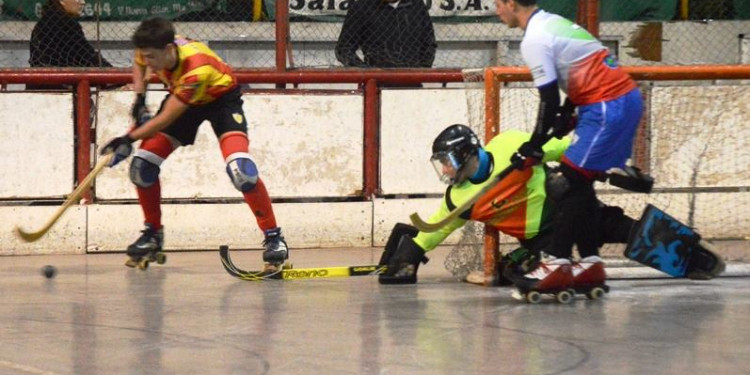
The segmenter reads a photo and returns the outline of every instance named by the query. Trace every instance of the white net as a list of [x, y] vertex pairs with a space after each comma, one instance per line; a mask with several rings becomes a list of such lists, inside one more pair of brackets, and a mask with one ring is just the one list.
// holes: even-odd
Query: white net
[[[633, 193], [605, 184], [596, 183], [598, 196], [605, 204], [621, 206], [629, 216], [637, 220], [648, 203], [652, 204], [697, 230], [703, 238], [711, 240], [727, 260], [742, 259], [750, 234], [750, 162], [750, 114], [746, 104], [750, 98], [750, 87], [743, 81], [696, 80], [682, 81], [660, 81], [657, 73], [652, 81], [638, 81], [645, 100], [646, 108], [633, 151], [633, 163], [656, 179], [655, 190], [651, 194]], [[499, 117], [499, 130], [517, 129], [527, 131], [533, 130], [539, 97], [530, 82], [502, 83], [493, 86], [488, 90], [499, 90], [500, 100], [486, 108], [484, 99], [486, 94], [482, 70], [464, 71], [470, 125], [483, 139], [488, 109]], [[480, 227], [474, 233], [481, 238], [471, 246], [460, 243], [450, 254], [452, 269], [462, 269], [459, 259], [470, 265], [480, 264], [484, 252], [481, 239], [483, 231]], [[602, 256], [622, 259], [623, 245], [604, 245]], [[501, 253], [511, 249], [516, 240], [500, 234]]]

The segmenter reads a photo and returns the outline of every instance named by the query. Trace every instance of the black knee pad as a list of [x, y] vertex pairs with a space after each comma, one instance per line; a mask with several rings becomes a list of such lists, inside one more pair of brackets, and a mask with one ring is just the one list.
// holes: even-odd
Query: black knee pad
[[403, 236], [408, 235], [412, 237], [416, 237], [419, 231], [416, 227], [402, 223], [396, 223], [387, 241], [379, 262], [378, 265], [387, 265], [390, 259], [396, 251]]

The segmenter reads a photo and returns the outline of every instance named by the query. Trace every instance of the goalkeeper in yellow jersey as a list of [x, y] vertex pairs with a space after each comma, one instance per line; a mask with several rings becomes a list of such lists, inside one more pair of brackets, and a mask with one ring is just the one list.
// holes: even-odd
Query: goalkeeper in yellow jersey
[[[573, 264], [565, 257], [555, 259], [549, 264], [539, 263], [541, 251], [547, 252], [550, 248], [554, 210], [548, 191], [554, 191], [555, 187], [548, 186], [548, 174], [557, 172], [545, 165], [537, 165], [529, 168], [514, 170], [483, 195], [475, 204], [456, 219], [437, 231], [431, 233], [421, 232], [409, 225], [399, 223], [394, 228], [384, 250], [380, 263], [388, 266], [386, 272], [379, 277], [380, 284], [408, 284], [417, 282], [417, 270], [420, 263], [426, 262], [425, 253], [432, 250], [454, 231], [470, 220], [482, 222], [518, 239], [521, 247], [505, 256], [504, 261], [512, 266], [509, 270], [521, 279], [528, 279], [531, 270], [549, 270], [546, 274], [538, 271], [539, 281], [551, 275], [556, 278], [558, 267], [569, 272], [574, 267], [581, 267], [581, 271], [591, 270], [602, 284], [605, 278], [602, 261], [597, 252], [580, 254], [581, 261]], [[531, 134], [518, 131], [506, 131], [497, 135], [483, 148], [471, 129], [464, 125], [456, 124], [448, 127], [438, 135], [433, 144], [431, 160], [441, 180], [449, 185], [440, 207], [427, 222], [437, 222], [493, 181], [498, 174], [511, 165], [510, 158], [519, 146], [530, 139]], [[636, 221], [624, 215], [620, 207], [611, 207], [600, 204], [599, 219], [603, 227], [601, 233], [591, 233], [599, 243], [625, 243]], [[544, 147], [544, 162], [559, 161], [570, 143], [568, 138], [551, 138]], [[585, 276], [591, 272], [579, 272]]]

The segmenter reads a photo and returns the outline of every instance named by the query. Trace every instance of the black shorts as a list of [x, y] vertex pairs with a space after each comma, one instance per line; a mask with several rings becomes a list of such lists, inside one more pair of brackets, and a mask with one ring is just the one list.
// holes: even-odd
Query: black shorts
[[[225, 133], [232, 131], [240, 131], [247, 135], [247, 122], [242, 107], [241, 90], [237, 87], [214, 101], [204, 105], [196, 106], [192, 106], [162, 132], [178, 140], [183, 145], [190, 145], [194, 143], [197, 133], [199, 127], [202, 122], [208, 120], [211, 124], [215, 135], [219, 138]], [[170, 93], [162, 102], [159, 111], [160, 113], [166, 101], [171, 95]]]

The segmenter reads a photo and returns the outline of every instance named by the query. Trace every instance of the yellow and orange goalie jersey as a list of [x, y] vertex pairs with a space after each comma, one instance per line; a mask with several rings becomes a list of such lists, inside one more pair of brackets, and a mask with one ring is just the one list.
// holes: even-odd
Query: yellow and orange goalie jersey
[[[542, 229], [545, 219], [543, 215], [546, 198], [545, 184], [546, 173], [541, 164], [533, 167], [514, 171], [479, 198], [469, 211], [439, 230], [431, 233], [421, 232], [415, 237], [415, 242], [426, 251], [431, 251], [454, 231], [464, 225], [467, 220], [482, 222], [497, 229], [501, 232], [519, 239], [529, 239], [535, 237]], [[493, 160], [494, 167], [489, 178], [477, 184], [466, 181], [456, 186], [452, 186], [448, 189], [440, 207], [427, 222], [436, 222], [446, 217], [453, 208], [460, 206], [488, 184], [494, 183], [495, 177], [510, 165], [511, 156], [522, 144], [530, 139], [531, 134], [510, 129], [495, 136], [484, 148]], [[559, 161], [571, 141], [567, 138], [560, 139], [553, 138], [542, 147], [545, 153], [543, 161]]]
[[[230, 67], [213, 51], [203, 43], [182, 37], [177, 35], [174, 42], [177, 48], [178, 60], [177, 67], [173, 70], [163, 70], [155, 72], [160, 79], [168, 88], [170, 93], [186, 104], [195, 106], [210, 103], [236, 87], [237, 83]], [[140, 50], [136, 49], [134, 62], [141, 66], [145, 66]]]

